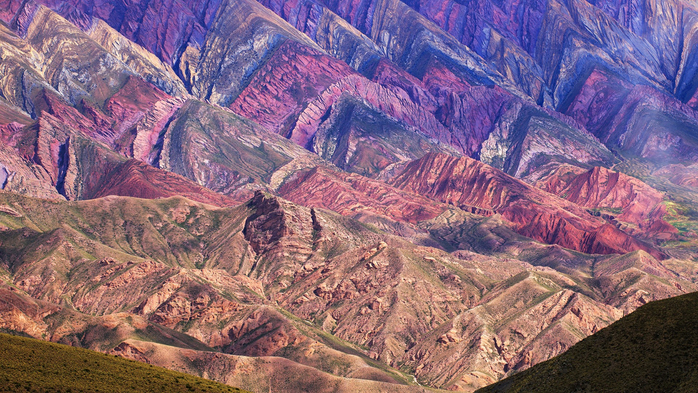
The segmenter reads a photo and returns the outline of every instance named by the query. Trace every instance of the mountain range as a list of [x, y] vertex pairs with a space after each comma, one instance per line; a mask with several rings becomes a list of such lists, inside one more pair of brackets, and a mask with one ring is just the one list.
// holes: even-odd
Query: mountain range
[[646, 303], [698, 291], [698, 6], [689, 0], [292, 0], [0, 0], [0, 329], [126, 357], [254, 391], [426, 391], [436, 389], [474, 391], [554, 357]]

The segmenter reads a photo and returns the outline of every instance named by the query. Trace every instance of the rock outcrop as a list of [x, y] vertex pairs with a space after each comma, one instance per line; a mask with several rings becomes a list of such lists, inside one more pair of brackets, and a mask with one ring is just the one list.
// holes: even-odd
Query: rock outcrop
[[111, 195], [136, 197], [150, 199], [157, 199], [180, 195], [195, 201], [210, 204], [216, 206], [230, 206], [238, 204], [240, 201], [212, 191], [176, 174], [152, 167], [140, 161], [131, 159], [119, 165], [106, 175], [102, 183], [96, 185], [92, 191], [84, 196], [87, 199], [99, 198]]
[[364, 214], [378, 215], [391, 220], [415, 223], [420, 220], [430, 219], [435, 217], [448, 207], [414, 194], [410, 195], [379, 181], [352, 174], [346, 174], [321, 167], [317, 167], [306, 171], [296, 174], [279, 188], [279, 194], [292, 201], [303, 205], [321, 207], [349, 216]]
[[[448, 253], [437, 248], [421, 246], [323, 209], [309, 209], [259, 191], [246, 205], [222, 209], [177, 197], [158, 200], [112, 197], [69, 203], [57, 203], [0, 192], [0, 263], [18, 294], [55, 308], [68, 298], [72, 307], [61, 309], [62, 323], [48, 324], [47, 316], [30, 314], [35, 306], [1, 320], [25, 332], [46, 331], [49, 338], [157, 363], [157, 357], [127, 345], [145, 330], [153, 342], [189, 349], [206, 349], [236, 355], [277, 356], [340, 377], [363, 378], [391, 382], [408, 377], [392, 369], [372, 369], [366, 356], [395, 367], [408, 363], [419, 381], [436, 387], [469, 389], [513, 370], [520, 370], [556, 354], [644, 302], [694, 290], [689, 270], [679, 270], [680, 262], [674, 261], [671, 269], [643, 251], [620, 256], [588, 256], [553, 246], [531, 246], [505, 256], [487, 256], [467, 251]], [[408, 194], [375, 188], [374, 198], [392, 207]], [[355, 185], [361, 179], [369, 189], [380, 182], [351, 174]], [[443, 205], [425, 200], [423, 214]], [[34, 222], [44, 222], [42, 230], [31, 229]], [[203, 362], [196, 370], [207, 370], [211, 363]], [[412, 218], [426, 220], [432, 213]], [[456, 356], [457, 362], [443, 361]]]
[[438, 201], [467, 209], [471, 206], [490, 210], [501, 215], [512, 223], [515, 229], [519, 233], [550, 244], [555, 244], [589, 253], [623, 253], [643, 249], [660, 258], [663, 254], [598, 218], [576, 205], [546, 193], [473, 159], [435, 154], [430, 154], [407, 165], [402, 173], [389, 182], [399, 188], [425, 196]]
[[611, 148], [616, 149], [657, 162], [666, 163], [695, 162], [698, 152], [698, 142], [694, 136], [698, 127], [698, 118], [694, 110], [669, 95], [646, 86], [635, 86], [612, 73], [594, 69], [585, 76], [584, 82], [578, 82], [579, 87], [570, 93], [567, 104], [561, 107], [562, 111], [581, 122], [604, 143]]
[[642, 8], [630, 1], [438, 0], [217, 1], [0, 0], [0, 173], [0, 327], [204, 375], [253, 389], [423, 391], [427, 387], [469, 391], [553, 357], [646, 302], [698, 290], [695, 282], [698, 131], [696, 76], [698, 18], [695, 5], [682, 0], [646, 1]]
[[[595, 209], [596, 213], [611, 223], [618, 225], [622, 222], [636, 224], [638, 230], [626, 226], [622, 228], [631, 233], [635, 233], [644, 237], [666, 240], [674, 238], [678, 231], [663, 220], [667, 210], [662, 203], [664, 198], [661, 193], [639, 180], [624, 174], [597, 167], [585, 172], [579, 168], [561, 166], [537, 186], [548, 192], [559, 196], [584, 207]], [[605, 211], [620, 211], [616, 214], [602, 213]]]
[[[254, 75], [248, 85], [230, 106], [233, 111], [241, 116], [254, 119], [267, 129], [285, 136], [296, 121], [302, 109], [331, 85], [354, 72], [349, 66], [342, 62], [324, 54], [319, 51], [292, 41], [287, 41], [274, 51], [274, 53]], [[294, 140], [302, 146], [307, 146], [307, 140]]]

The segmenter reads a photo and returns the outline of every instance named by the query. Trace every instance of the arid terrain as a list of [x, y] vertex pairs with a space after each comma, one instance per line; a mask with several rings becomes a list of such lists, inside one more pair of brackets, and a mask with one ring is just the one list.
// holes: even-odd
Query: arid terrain
[[293, 0], [0, 0], [0, 331], [91, 349], [203, 377], [254, 392], [380, 392], [475, 391], [555, 357], [646, 303], [698, 291], [698, 4], [688, 0]]

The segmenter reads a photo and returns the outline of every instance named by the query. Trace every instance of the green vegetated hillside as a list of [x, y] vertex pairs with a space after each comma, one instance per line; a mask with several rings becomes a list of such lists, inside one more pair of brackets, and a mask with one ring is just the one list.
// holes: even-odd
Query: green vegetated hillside
[[478, 393], [521, 392], [531, 393], [542, 392], [665, 392], [695, 392], [698, 385], [698, 292], [650, 303], [579, 343], [563, 354], [488, 387], [478, 390]]
[[0, 369], [0, 391], [5, 392], [170, 392], [245, 392], [239, 389], [204, 379], [139, 362], [84, 349], [0, 333], [0, 358], [2, 362]]

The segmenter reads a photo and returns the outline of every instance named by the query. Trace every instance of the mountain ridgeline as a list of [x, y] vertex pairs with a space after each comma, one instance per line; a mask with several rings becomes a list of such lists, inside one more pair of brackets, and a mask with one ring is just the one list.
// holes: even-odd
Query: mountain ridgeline
[[474, 391], [553, 358], [649, 302], [698, 291], [698, 7], [693, 1], [511, 0], [300, 0], [296, 1], [244, 0], [0, 0], [0, 329], [141, 361], [253, 391], [375, 392]]
[[138, 362], [83, 349], [22, 337], [0, 333], [0, 352], [3, 358], [3, 367], [0, 373], [0, 390], [9, 392], [54, 391], [90, 392], [99, 391], [143, 392], [201, 392], [246, 393], [242, 390], [201, 378], [156, 367]]
[[694, 355], [698, 347], [696, 328], [698, 321], [698, 294], [692, 293], [674, 298], [652, 302], [580, 342], [561, 355], [481, 390], [477, 393], [502, 392], [581, 392], [585, 391], [600, 392], [690, 392], [695, 390], [698, 364]]

